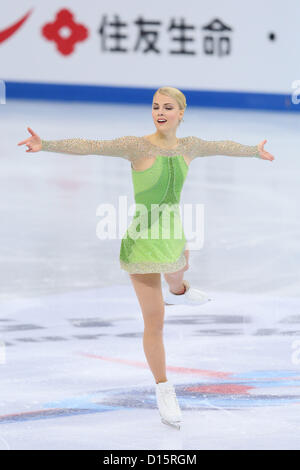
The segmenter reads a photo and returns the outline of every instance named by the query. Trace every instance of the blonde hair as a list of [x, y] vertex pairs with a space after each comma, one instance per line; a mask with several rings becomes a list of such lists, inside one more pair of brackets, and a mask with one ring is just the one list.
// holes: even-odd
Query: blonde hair
[[166, 96], [168, 96], [174, 98], [177, 102], [179, 106], [180, 110], [185, 109], [187, 105], [185, 95], [178, 89], [173, 87], [169, 87], [165, 86], [167, 87], [162, 87], [158, 88], [154, 94], [154, 97], [158, 92]]

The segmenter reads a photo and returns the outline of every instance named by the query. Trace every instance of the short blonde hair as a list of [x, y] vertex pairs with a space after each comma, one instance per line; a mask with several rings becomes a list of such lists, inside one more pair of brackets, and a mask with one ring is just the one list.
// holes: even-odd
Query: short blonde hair
[[167, 87], [161, 87], [155, 91], [154, 96], [159, 92], [161, 94], [174, 98], [177, 102], [181, 111], [183, 109], [185, 110], [187, 105], [185, 95], [178, 89], [173, 87], [169, 87], [165, 86]]

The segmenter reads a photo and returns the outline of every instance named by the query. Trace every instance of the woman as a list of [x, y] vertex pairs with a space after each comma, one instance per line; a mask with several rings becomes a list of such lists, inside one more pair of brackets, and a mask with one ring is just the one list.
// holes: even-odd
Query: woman
[[[163, 336], [164, 314], [165, 310], [161, 282], [161, 272], [170, 288], [165, 297], [169, 303], [202, 303], [208, 299], [206, 295], [198, 289], [190, 287], [189, 283], [183, 279], [184, 273], [188, 268], [189, 252], [186, 246], [186, 239], [182, 229], [181, 236], [175, 236], [182, 227], [179, 212], [180, 195], [191, 161], [198, 156], [221, 155], [257, 157], [271, 161], [275, 158], [263, 148], [266, 140], [255, 146], [249, 146], [230, 141], [206, 141], [194, 136], [177, 138], [176, 133], [178, 126], [182, 120], [186, 106], [185, 95], [179, 90], [172, 87], [161, 87], [154, 93], [152, 107], [152, 116], [157, 131], [153, 134], [141, 137], [129, 136], [120, 137], [112, 140], [88, 140], [75, 138], [55, 141], [42, 140], [30, 127], [31, 136], [17, 145], [27, 144], [27, 152], [46, 151], [73, 154], [88, 155], [92, 154], [123, 157], [131, 162], [131, 172], [134, 188], [135, 201], [139, 206], [135, 213], [133, 220], [122, 239], [120, 251], [120, 266], [129, 273], [135, 291], [142, 311], [144, 322], [143, 346], [148, 363], [156, 382], [156, 397], [162, 422], [180, 427], [182, 417], [173, 385], [167, 379]], [[165, 220], [172, 218], [167, 235], [162, 235], [160, 231]]]

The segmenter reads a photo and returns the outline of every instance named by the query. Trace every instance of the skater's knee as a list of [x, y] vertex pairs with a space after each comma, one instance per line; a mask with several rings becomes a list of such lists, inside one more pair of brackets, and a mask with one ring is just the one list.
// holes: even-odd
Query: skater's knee
[[183, 271], [187, 271], [189, 268], [189, 263], [187, 262], [183, 269]]
[[148, 335], [153, 336], [162, 335], [163, 333], [164, 326], [163, 322], [154, 322], [152, 323], [145, 323], [144, 326], [144, 334], [150, 336]]
[[148, 312], [147, 315], [144, 311], [144, 331], [149, 334], [157, 334], [162, 332], [164, 327], [164, 313], [162, 309], [162, 311], [158, 310], [158, 311], [153, 312]]

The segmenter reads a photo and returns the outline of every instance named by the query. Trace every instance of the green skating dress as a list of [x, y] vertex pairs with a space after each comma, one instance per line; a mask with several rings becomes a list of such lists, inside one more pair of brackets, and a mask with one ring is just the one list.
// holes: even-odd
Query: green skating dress
[[186, 262], [184, 251], [188, 247], [182, 224], [180, 212], [180, 196], [189, 168], [190, 161], [199, 156], [206, 156], [221, 155], [259, 157], [259, 150], [257, 145], [252, 146], [240, 144], [233, 141], [206, 141], [194, 136], [185, 137], [178, 139], [178, 145], [172, 149], [165, 149], [151, 143], [146, 137], [125, 136], [110, 140], [65, 139], [56, 141], [42, 140], [42, 150], [63, 153], [86, 155], [101, 155], [122, 157], [132, 162], [142, 159], [151, 159], [152, 165], [146, 170], [136, 171], [131, 164], [131, 175], [133, 184], [136, 207], [133, 219], [121, 241], [120, 254], [120, 267], [130, 273], [169, 273], [178, 271], [185, 266]]
[[[184, 254], [186, 240], [181, 222], [179, 203], [183, 185], [188, 172], [188, 166], [182, 155], [167, 156], [163, 155], [157, 155], [151, 167], [141, 171], [136, 171], [132, 168], [132, 177], [136, 207], [137, 207], [133, 220], [121, 242], [120, 257], [120, 267], [131, 273], [150, 273], [173, 272], [177, 271], [185, 266], [186, 262]], [[141, 205], [141, 209], [137, 208]]]

